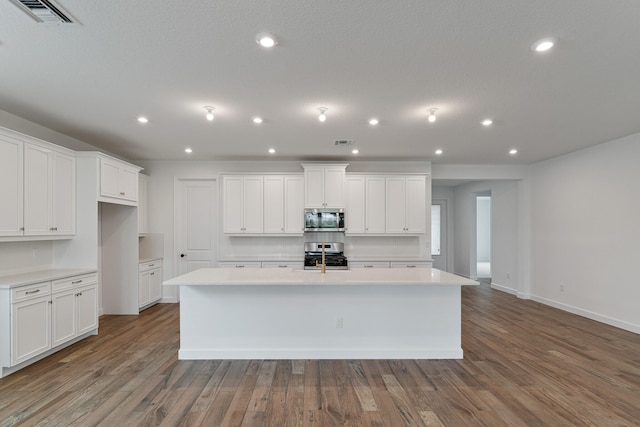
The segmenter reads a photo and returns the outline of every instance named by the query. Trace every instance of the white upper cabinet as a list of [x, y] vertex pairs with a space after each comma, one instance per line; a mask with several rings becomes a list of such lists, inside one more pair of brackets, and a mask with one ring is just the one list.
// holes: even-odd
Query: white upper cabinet
[[138, 175], [140, 168], [112, 158], [108, 158], [104, 156], [100, 156], [100, 201], [124, 204], [136, 206], [138, 199]]
[[365, 184], [366, 178], [363, 176], [348, 176], [345, 181], [346, 193], [346, 203], [345, 210], [346, 214], [345, 223], [345, 234], [361, 234], [365, 233], [366, 224], [365, 202], [366, 204], [365, 189]]
[[304, 178], [302, 175], [292, 176], [284, 176], [284, 201], [285, 205], [284, 212], [284, 232], [287, 234], [295, 234], [299, 235], [303, 234], [304, 226]]
[[300, 175], [283, 176], [277, 175], [269, 175], [264, 177], [264, 234], [294, 234], [301, 235], [303, 232], [304, 201], [303, 197], [304, 189], [304, 178]]
[[74, 156], [61, 152], [55, 151], [46, 146], [25, 143], [24, 150], [24, 234], [31, 236], [56, 235], [75, 235], [76, 193], [76, 161]]
[[0, 192], [3, 202], [0, 207], [0, 236], [7, 240], [18, 240], [26, 235], [32, 240], [38, 238], [50, 239], [61, 238], [69, 238], [75, 234], [76, 216], [76, 160], [73, 151], [8, 130], [0, 129]]
[[23, 142], [20, 140], [0, 132], [0, 195], [2, 202], [0, 205], [0, 236], [21, 236], [23, 233]]
[[345, 175], [347, 164], [333, 164], [329, 165], [315, 164], [303, 164], [305, 176], [305, 207], [310, 208], [344, 208]]
[[264, 233], [275, 234], [284, 233], [285, 228], [284, 219], [285, 200], [284, 187], [284, 176], [264, 176]]
[[224, 233], [229, 234], [263, 234], [263, 176], [223, 176], [223, 225]]
[[386, 182], [386, 192], [387, 196], [386, 213], [386, 232], [392, 234], [421, 234], [425, 233], [426, 225], [426, 180], [424, 176], [398, 176], [396, 177], [387, 177]]
[[385, 233], [386, 229], [386, 181], [384, 176], [368, 176], [365, 182], [365, 210], [366, 216], [365, 229], [365, 233], [374, 234]]
[[303, 235], [304, 203], [304, 180], [302, 175], [293, 174], [291, 175], [223, 175], [223, 211], [224, 233], [241, 235], [252, 234], [291, 235]]

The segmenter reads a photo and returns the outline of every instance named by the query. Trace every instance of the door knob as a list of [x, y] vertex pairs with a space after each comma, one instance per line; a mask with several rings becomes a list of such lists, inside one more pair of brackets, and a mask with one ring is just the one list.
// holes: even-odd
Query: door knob
[[183, 252], [181, 255], [180, 253], [180, 257], [183, 258], [186, 256]]

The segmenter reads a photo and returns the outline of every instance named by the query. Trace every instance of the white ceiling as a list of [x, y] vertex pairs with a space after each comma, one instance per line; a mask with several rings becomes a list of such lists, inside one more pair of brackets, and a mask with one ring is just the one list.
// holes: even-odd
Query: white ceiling
[[[0, 109], [81, 140], [131, 160], [160, 159], [291, 159], [310, 160], [351, 159], [350, 148], [358, 147], [360, 160], [414, 159], [451, 164], [529, 164], [640, 131], [640, 0], [480, 0], [273, 0], [107, 1], [61, 0], [56, 2], [80, 23], [56, 25], [37, 23], [8, 0], [0, 0]], [[536, 40], [550, 36], [558, 38], [556, 49], [538, 55], [529, 49]], [[266, 30], [276, 35], [280, 44], [268, 51], [256, 44], [255, 35]], [[216, 118], [212, 123], [205, 120], [205, 105], [216, 106]], [[430, 124], [426, 119], [430, 107], [438, 107], [438, 122]], [[353, 147], [334, 147], [334, 139], [354, 139]], [[317, 107], [328, 107], [328, 121], [319, 123]], [[496, 122], [488, 129], [479, 124], [487, 116]], [[141, 126], [135, 118], [143, 113], [151, 122]], [[374, 115], [382, 121], [376, 128], [366, 122]], [[250, 122], [255, 114], [266, 120], [259, 126]], [[513, 146], [520, 151], [514, 158], [506, 153]], [[441, 157], [433, 155], [436, 147], [445, 150]], [[194, 153], [186, 156], [185, 146], [193, 147]], [[278, 151], [274, 156], [266, 152], [271, 146]]]

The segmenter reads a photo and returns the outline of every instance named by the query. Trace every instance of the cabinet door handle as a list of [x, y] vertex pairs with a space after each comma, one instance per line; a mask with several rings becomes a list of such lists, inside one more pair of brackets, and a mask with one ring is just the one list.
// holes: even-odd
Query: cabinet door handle
[[289, 266], [287, 265], [278, 265], [279, 268], [286, 268]]
[[368, 268], [373, 268], [373, 265], [366, 265], [363, 267]]
[[234, 267], [239, 268], [243, 268], [246, 266], [242, 265], [237, 265]]
[[414, 268], [417, 266], [415, 265], [408, 265], [405, 267], [410, 268]]
[[72, 285], [73, 285], [77, 284], [82, 283], [83, 280], [78, 280], [76, 281], [72, 281]]
[[150, 275], [154, 275], [155, 273], [156, 272], [151, 272]]
[[41, 291], [40, 289], [35, 289], [37, 290], [30, 291], [26, 291], [25, 294], [28, 295], [37, 293]]
[[123, 196], [125, 195], [125, 192], [120, 192], [120, 195]]

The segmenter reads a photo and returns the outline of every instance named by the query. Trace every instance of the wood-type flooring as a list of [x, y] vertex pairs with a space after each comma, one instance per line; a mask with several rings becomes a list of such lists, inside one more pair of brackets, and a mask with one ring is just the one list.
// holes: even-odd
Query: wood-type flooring
[[258, 360], [178, 361], [179, 333], [179, 305], [161, 304], [142, 312], [140, 316], [101, 316], [99, 334], [82, 341], [16, 373], [0, 380], [0, 426], [57, 426], [423, 426], [640, 426], [640, 336], [527, 300], [521, 300], [483, 285], [463, 288], [463, 360]]

